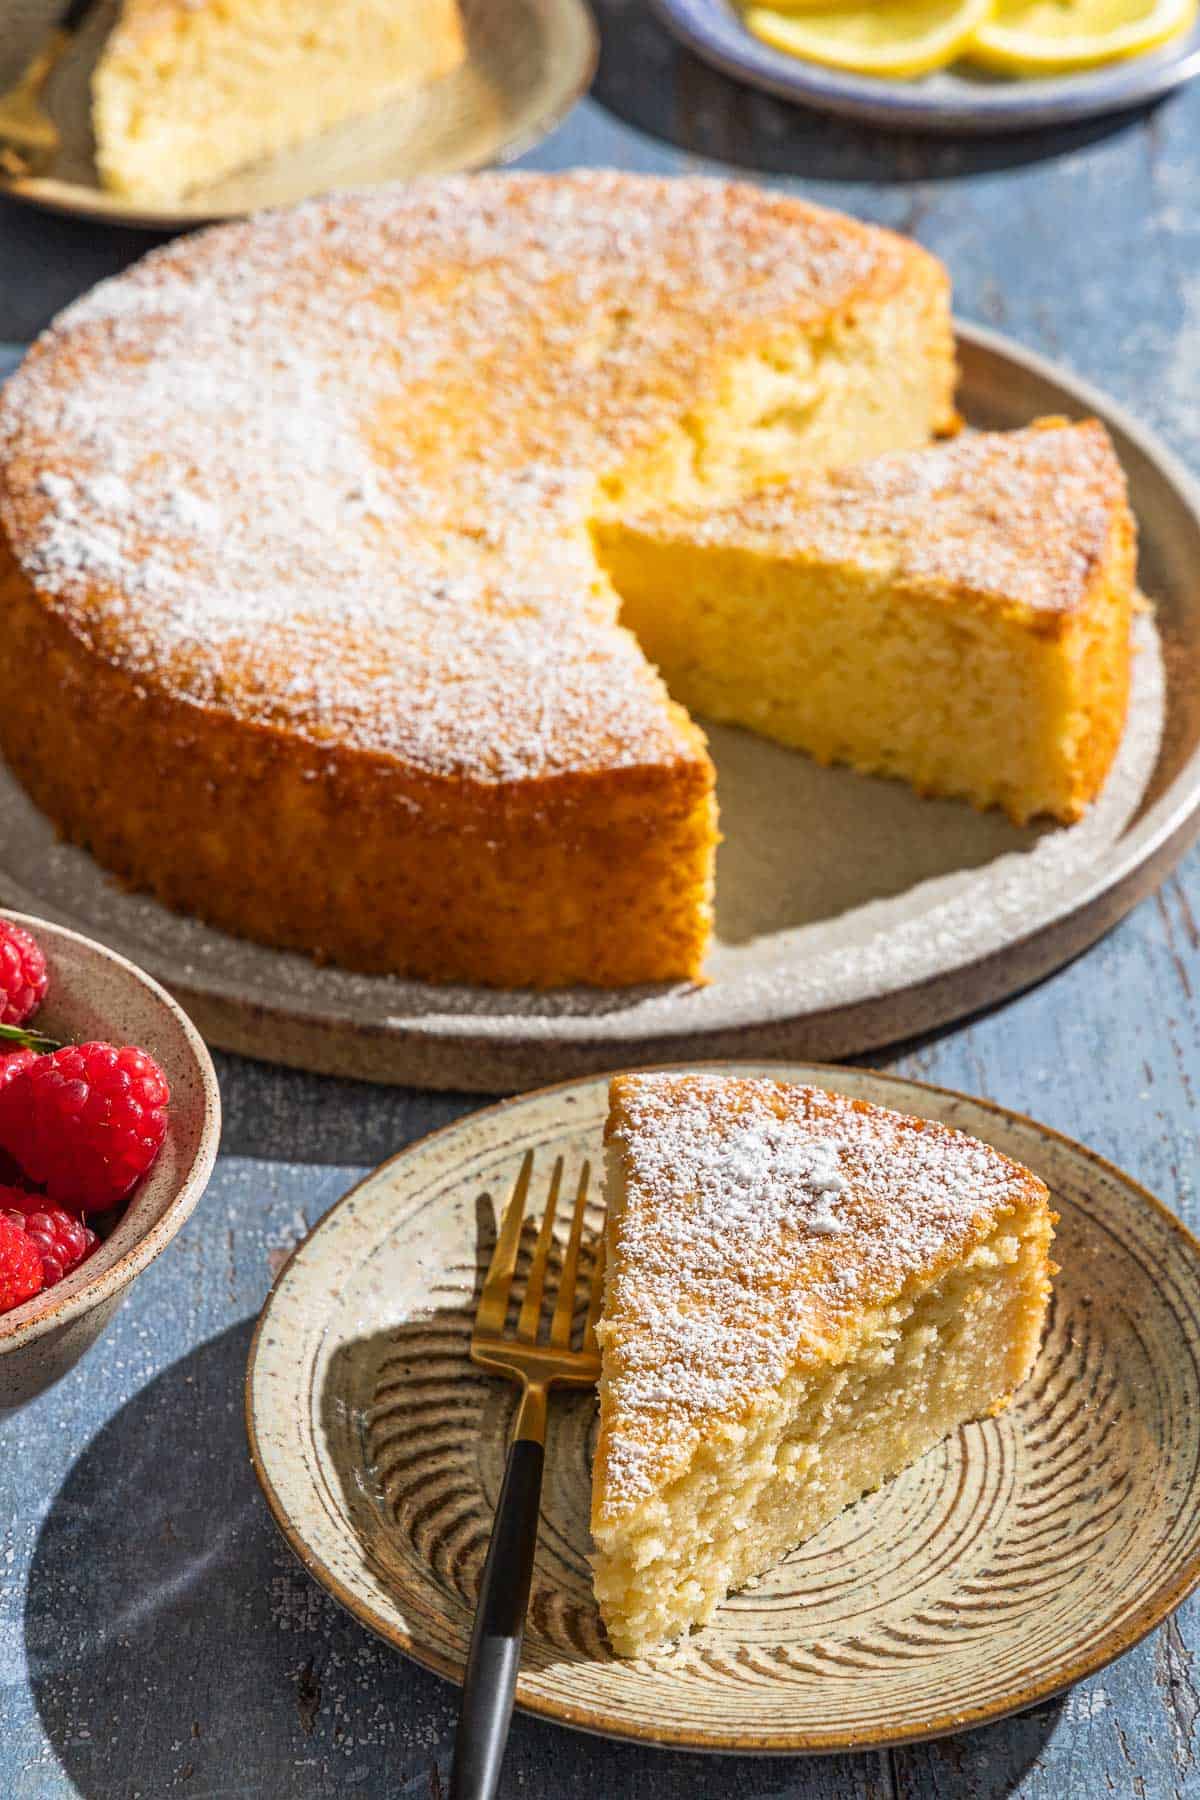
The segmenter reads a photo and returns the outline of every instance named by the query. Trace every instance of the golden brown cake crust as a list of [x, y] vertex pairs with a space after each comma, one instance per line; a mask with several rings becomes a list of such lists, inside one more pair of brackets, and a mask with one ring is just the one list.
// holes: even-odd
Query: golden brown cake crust
[[[5, 593], [25, 645], [59, 670], [59, 736], [72, 751], [44, 745], [14, 657], [0, 671], [0, 740], [35, 796], [63, 828], [132, 881], [245, 935], [311, 948], [358, 967], [490, 981], [635, 980], [696, 973], [702, 951], [713, 846], [712, 772], [702, 739], [616, 621], [617, 600], [596, 566], [585, 523], [597, 479], [653, 445], [740, 350], [768, 348], [780, 332], [826, 334], [908, 287], [927, 297], [931, 329], [948, 337], [945, 275], [929, 256], [891, 235], [748, 186], [589, 173], [563, 177], [477, 177], [331, 199], [177, 241], [73, 306], [35, 346], [0, 398], [0, 523], [12, 552]], [[605, 907], [638, 893], [647, 936], [596, 957]], [[189, 786], [205, 818], [147, 816], [125, 798], [137, 781], [170, 798]], [[412, 907], [379, 894], [440, 838], [439, 868], [412, 872]], [[287, 887], [254, 850], [276, 841], [284, 806]], [[448, 869], [446, 841], [466, 820], [478, 855]], [[520, 929], [525, 883], [552, 881]], [[631, 860], [587, 899], [615, 849]], [[575, 827], [543, 855], [564, 809]], [[440, 880], [449, 926], [427, 908]], [[342, 865], [331, 871], [330, 820]]]
[[787, 1372], [836, 1361], [839, 1341], [862, 1310], [923, 1290], [1018, 1211], [1039, 1213], [1048, 1243], [1052, 1221], [1047, 1190], [1036, 1176], [988, 1146], [949, 1128], [810, 1087], [762, 1079], [681, 1073], [619, 1075], [612, 1080], [607, 1139], [620, 1159], [625, 1185], [624, 1205], [611, 1229], [602, 1334], [605, 1364], [592, 1529], [618, 1519], [689, 1464], [699, 1442], [741, 1417]]
[[710, 922], [715, 807], [712, 772], [702, 752], [670, 762], [499, 785], [424, 774], [354, 748], [308, 742], [278, 729], [148, 688], [117, 663], [82, 652], [78, 638], [43, 606], [0, 543], [0, 603], [5, 617], [6, 653], [0, 660], [0, 730], [9, 762], [40, 806], [73, 838], [134, 886], [150, 885], [161, 900], [254, 939], [366, 970], [443, 980], [463, 976], [494, 985], [625, 984], [699, 967]]

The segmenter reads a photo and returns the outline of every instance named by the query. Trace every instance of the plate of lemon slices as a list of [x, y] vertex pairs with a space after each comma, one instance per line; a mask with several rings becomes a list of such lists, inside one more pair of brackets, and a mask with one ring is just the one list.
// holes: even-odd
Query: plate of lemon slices
[[946, 132], [977, 133], [1051, 126], [1144, 104], [1200, 73], [1199, 0], [653, 0], [660, 17], [683, 43], [721, 71], [789, 100], [872, 123]]

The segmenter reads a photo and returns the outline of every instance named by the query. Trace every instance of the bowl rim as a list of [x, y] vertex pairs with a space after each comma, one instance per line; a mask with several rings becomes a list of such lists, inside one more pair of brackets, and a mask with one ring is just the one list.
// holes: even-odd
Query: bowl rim
[[[214, 1166], [221, 1135], [221, 1101], [216, 1072], [207, 1046], [185, 1011], [158, 982], [125, 957], [92, 938], [39, 917], [3, 908], [0, 917], [31, 931], [40, 941], [81, 944], [118, 968], [157, 1001], [180, 1030], [197, 1069], [204, 1101], [197, 1150], [179, 1187], [150, 1228], [108, 1268], [74, 1292], [40, 1307], [41, 1294], [0, 1316], [0, 1356], [19, 1349], [72, 1322], [103, 1301], [117, 1295], [162, 1252], [191, 1215], [207, 1185]], [[37, 1308], [29, 1318], [19, 1316], [29, 1307]]]

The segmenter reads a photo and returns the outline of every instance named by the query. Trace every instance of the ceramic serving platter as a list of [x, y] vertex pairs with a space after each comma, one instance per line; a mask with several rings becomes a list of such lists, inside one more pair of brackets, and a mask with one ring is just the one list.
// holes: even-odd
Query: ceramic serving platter
[[872, 125], [960, 135], [1020, 131], [1063, 124], [1144, 105], [1192, 79], [1200, 70], [1200, 26], [1160, 49], [1135, 58], [1070, 75], [1033, 79], [1001, 78], [961, 62], [918, 80], [884, 79], [820, 66], [776, 49], [757, 38], [746, 27], [734, 0], [651, 0], [666, 26], [690, 49], [721, 72], [787, 100]]
[[[803, 1752], [895, 1744], [977, 1724], [1037, 1702], [1102, 1666], [1159, 1623], [1200, 1578], [1200, 1246], [1162, 1205], [1118, 1170], [1055, 1132], [981, 1101], [869, 1071], [742, 1063], [725, 1069], [804, 1080], [963, 1128], [1030, 1166], [1048, 1182], [1060, 1220], [1055, 1253], [1062, 1266], [1045, 1343], [1033, 1374], [1003, 1416], [964, 1428], [887, 1486], [856, 1504], [672, 1651], [633, 1663], [611, 1657], [594, 1605], [587, 1558], [594, 1394], [553, 1398], [547, 1473], [518, 1704], [545, 1717], [615, 1736], [713, 1750]], [[366, 1626], [437, 1673], [460, 1680], [516, 1393], [467, 1359], [473, 1309], [494, 1242], [495, 1222], [526, 1149], [535, 1150], [534, 1193], [561, 1154], [569, 1183], [585, 1158], [597, 1167], [608, 1085], [595, 1079], [548, 1089], [473, 1115], [392, 1158], [331, 1209], [281, 1273], [260, 1320], [250, 1355], [245, 1402], [254, 1464], [277, 1523], [307, 1569]]]
[[84, 852], [64, 845], [0, 764], [0, 901], [83, 930], [137, 960], [179, 996], [210, 1043], [301, 1067], [416, 1085], [500, 1093], [612, 1067], [701, 1055], [800, 1055], [832, 1060], [932, 1028], [1019, 989], [1086, 947], [1164, 876], [1200, 826], [1200, 698], [1192, 671], [1200, 666], [1200, 499], [1181, 467], [1107, 398], [990, 332], [960, 328], [961, 406], [974, 425], [1011, 427], [1050, 412], [1104, 417], [1126, 468], [1142, 534], [1141, 578], [1156, 610], [1141, 621], [1131, 714], [1117, 764], [1099, 801], [1077, 827], [1019, 830], [957, 802], [921, 800], [901, 784], [818, 767], [804, 757], [732, 728], [712, 731], [724, 841], [718, 856], [716, 937], [705, 985], [677, 984], [615, 991], [507, 992], [360, 976], [231, 938], [120, 888]]
[[[507, 161], [532, 147], [562, 119], [590, 84], [598, 52], [597, 31], [585, 0], [460, 0], [467, 36], [467, 57], [453, 73], [403, 94], [364, 118], [351, 120], [167, 206], [148, 207], [102, 189], [96, 175], [90, 124], [90, 75], [116, 13], [115, 1], [96, 7], [47, 86], [44, 102], [61, 135], [54, 162], [34, 176], [0, 172], [0, 192], [55, 210], [106, 222], [170, 229], [292, 203], [335, 188], [361, 186], [480, 167]], [[53, 21], [55, 8], [37, 7], [38, 18], [26, 27], [31, 49]], [[16, 0], [21, 14], [30, 13], [29, 0]]]

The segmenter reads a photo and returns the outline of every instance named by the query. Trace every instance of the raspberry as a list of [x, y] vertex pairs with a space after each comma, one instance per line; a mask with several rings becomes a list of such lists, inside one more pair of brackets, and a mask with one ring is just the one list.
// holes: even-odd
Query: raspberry
[[0, 1091], [7, 1085], [10, 1080], [24, 1069], [30, 1067], [37, 1059], [37, 1052], [27, 1048], [21, 1048], [6, 1054], [0, 1053]]
[[36, 1295], [43, 1286], [43, 1266], [40, 1251], [21, 1223], [15, 1223], [8, 1215], [0, 1214], [0, 1314], [10, 1310]]
[[40, 946], [25, 929], [0, 918], [0, 1023], [18, 1025], [28, 1019], [41, 1003], [47, 991], [48, 979], [45, 958]]
[[[10, 1080], [37, 1061], [37, 1053], [30, 1049], [22, 1048], [6, 1054], [0, 1052], [0, 1092]], [[0, 1206], [4, 1205], [2, 1189], [21, 1181], [21, 1170], [13, 1157], [0, 1147]]]
[[86, 1258], [99, 1241], [96, 1233], [84, 1224], [81, 1217], [49, 1203], [45, 1196], [10, 1187], [0, 1186], [0, 1217], [21, 1225], [40, 1254], [45, 1288], [54, 1285]]
[[87, 1212], [103, 1211], [123, 1200], [154, 1162], [165, 1138], [169, 1089], [163, 1073], [148, 1054], [136, 1048], [91, 1042], [41, 1055], [0, 1088], [0, 1147], [10, 1152], [29, 1179], [44, 1186], [50, 1200], [75, 1206]]

